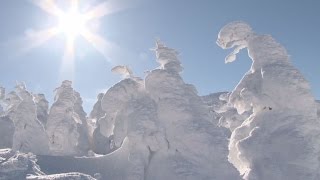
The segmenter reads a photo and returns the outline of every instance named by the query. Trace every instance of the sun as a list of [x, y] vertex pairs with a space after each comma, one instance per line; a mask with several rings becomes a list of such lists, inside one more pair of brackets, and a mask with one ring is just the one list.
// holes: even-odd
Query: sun
[[69, 38], [73, 39], [79, 35], [83, 35], [86, 30], [86, 25], [87, 21], [84, 15], [78, 12], [78, 10], [72, 10], [66, 13], [62, 13], [58, 18], [59, 18], [58, 31], [63, 33], [65, 34], [67, 38]]
[[[61, 72], [61, 76], [73, 77], [74, 65], [74, 61], [76, 58], [76, 38], [81, 37], [89, 43], [99, 52], [103, 55], [108, 62], [111, 62], [110, 54], [118, 47], [111, 42], [105, 40], [102, 36], [98, 34], [98, 30], [95, 26], [90, 28], [90, 25], [100, 23], [100, 19], [105, 16], [126, 8], [119, 6], [119, 0], [111, 0], [105, 1], [90, 8], [87, 8], [85, 12], [80, 11], [80, 0], [68, 0], [67, 7], [63, 8], [59, 7], [57, 0], [29, 0], [30, 2], [39, 7], [47, 13], [56, 18], [57, 22], [54, 26], [38, 31], [33, 32], [31, 35], [27, 35], [25, 40], [29, 43], [20, 43], [26, 45], [23, 50], [27, 51], [43, 44], [53, 37], [59, 34], [63, 34], [65, 37], [65, 45], [60, 72]], [[89, 22], [93, 20], [93, 24]], [[66, 11], [63, 9], [69, 9]]]

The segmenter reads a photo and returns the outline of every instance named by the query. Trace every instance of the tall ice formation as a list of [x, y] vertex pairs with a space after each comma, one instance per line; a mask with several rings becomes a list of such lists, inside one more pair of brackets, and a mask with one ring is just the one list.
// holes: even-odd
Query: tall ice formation
[[163, 132], [167, 143], [166, 148], [162, 148], [159, 152], [154, 153], [151, 162], [155, 162], [150, 165], [150, 179], [158, 180], [163, 179], [218, 179], [240, 179], [239, 175], [235, 168], [227, 161], [227, 156], [228, 152], [227, 145], [228, 142], [225, 130], [212, 123], [210, 114], [207, 107], [198, 95], [196, 89], [191, 85], [184, 82], [180, 75], [182, 68], [177, 51], [165, 46], [162, 42], [157, 41], [155, 49], [157, 60], [160, 64], [160, 68], [152, 71], [148, 74], [145, 80], [145, 87], [147, 92], [156, 103], [157, 110], [160, 126], [164, 128]]
[[[31, 152], [35, 154], [47, 154], [49, 150], [48, 142], [48, 138], [43, 125], [37, 118], [36, 107], [35, 103], [34, 103], [32, 94], [27, 91], [25, 85], [22, 83], [16, 85], [16, 92], [19, 97], [17, 97], [13, 92], [11, 95], [11, 105], [9, 111], [9, 116], [12, 120], [14, 124], [15, 128], [13, 139], [13, 145], [12, 149], [17, 151], [26, 152]], [[21, 98], [20, 102], [19, 103], [18, 98]]]
[[232, 132], [229, 147], [229, 159], [236, 167], [246, 180], [265, 180], [269, 179], [278, 180], [289, 179], [293, 180], [306, 179], [319, 179], [319, 165], [320, 125], [317, 119], [317, 111], [315, 102], [308, 83], [297, 69], [293, 67], [289, 60], [286, 50], [269, 35], [261, 35], [254, 33], [249, 25], [243, 22], [232, 22], [223, 27], [218, 36], [217, 44], [224, 49], [234, 48], [234, 51], [226, 57], [226, 63], [234, 61], [238, 52], [242, 49], [247, 48], [249, 57], [252, 59], [252, 66], [232, 92], [229, 97], [229, 101], [237, 110], [240, 114], [252, 108], [253, 112], [251, 116]]
[[72, 82], [67, 80], [62, 82], [61, 86], [56, 89], [55, 101], [50, 109], [46, 128], [49, 139], [50, 151], [55, 155], [84, 155], [88, 153], [89, 147], [89, 142], [87, 128], [86, 115], [82, 108], [82, 101], [79, 93], [75, 91], [72, 87]]

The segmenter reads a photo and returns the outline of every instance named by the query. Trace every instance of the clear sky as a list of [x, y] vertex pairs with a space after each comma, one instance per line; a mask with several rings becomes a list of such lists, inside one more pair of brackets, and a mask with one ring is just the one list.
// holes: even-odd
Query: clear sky
[[[86, 112], [90, 110], [98, 93], [105, 90], [121, 79], [119, 76], [111, 73], [110, 69], [116, 65], [129, 65], [136, 75], [143, 76], [145, 71], [156, 68], [155, 55], [150, 49], [154, 46], [156, 38], [160, 38], [166, 45], [179, 51], [184, 70], [182, 75], [186, 82], [194, 84], [198, 90], [200, 95], [221, 91], [231, 91], [250, 67], [251, 62], [245, 50], [241, 53], [236, 62], [229, 64], [224, 64], [224, 57], [229, 53], [221, 49], [215, 44], [217, 35], [221, 27], [230, 21], [241, 20], [248, 22], [256, 32], [271, 35], [287, 48], [293, 63], [305, 76], [309, 81], [316, 97], [320, 100], [320, 63], [319, 59], [320, 41], [320, 0], [297, 1], [293, 0], [268, 0], [263, 1], [251, 0], [234, 1], [228, 0], [219, 1], [210, 0], [113, 0], [114, 10], [118, 10], [91, 23], [97, 33], [107, 41], [115, 45], [117, 49], [105, 49], [105, 57], [81, 36], [76, 38], [75, 42], [74, 75], [73, 73], [74, 88], [79, 91], [84, 101]], [[39, 46], [23, 51], [34, 44], [24, 37], [31, 36], [36, 32], [56, 25], [58, 20], [30, 2], [31, 0], [10, 0], [0, 2], [0, 85], [12, 90], [16, 80], [26, 82], [28, 89], [33, 92], [45, 93], [48, 100], [53, 101], [53, 90], [60, 85], [61, 80], [71, 77], [61, 73], [62, 56], [65, 48], [65, 34], [58, 34]], [[105, 2], [101, 0], [80, 0], [80, 8], [83, 12], [90, 7]], [[68, 9], [65, 0], [56, 0], [62, 9]]]

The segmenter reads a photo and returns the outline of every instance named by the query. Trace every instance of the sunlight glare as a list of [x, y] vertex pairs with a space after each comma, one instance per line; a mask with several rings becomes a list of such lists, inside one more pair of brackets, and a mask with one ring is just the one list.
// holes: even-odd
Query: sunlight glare
[[82, 34], [82, 33], [85, 29], [86, 22], [86, 18], [81, 14], [78, 12], [74, 10], [67, 13], [63, 13], [59, 18], [59, 22], [58, 29], [68, 37], [66, 38], [72, 38]]

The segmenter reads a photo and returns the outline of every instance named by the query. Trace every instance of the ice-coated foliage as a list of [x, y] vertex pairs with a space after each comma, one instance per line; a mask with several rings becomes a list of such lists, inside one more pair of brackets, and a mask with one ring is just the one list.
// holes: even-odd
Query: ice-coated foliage
[[224, 49], [231, 48], [235, 50], [226, 58], [226, 62], [231, 62], [236, 59], [236, 55], [240, 49], [247, 48], [249, 56], [253, 62], [251, 68], [245, 75], [229, 96], [229, 101], [237, 110], [240, 114], [253, 108], [253, 114], [232, 132], [229, 147], [229, 159], [242, 174], [246, 180], [278, 180], [289, 179], [293, 180], [304, 179], [319, 179], [319, 165], [320, 125], [316, 113], [316, 105], [308, 83], [295, 67], [290, 64], [286, 50], [269, 35], [259, 35], [253, 32], [249, 25], [243, 22], [232, 22], [221, 29], [218, 37], [217, 44]]
[[47, 124], [47, 131], [50, 141], [50, 150], [52, 154], [59, 155], [83, 155], [88, 153], [89, 147], [89, 142], [87, 129], [86, 114], [82, 108], [82, 101], [79, 93], [75, 91], [72, 87], [72, 82], [67, 80], [62, 82], [62, 85], [56, 89], [55, 101], [52, 106], [49, 113]]

